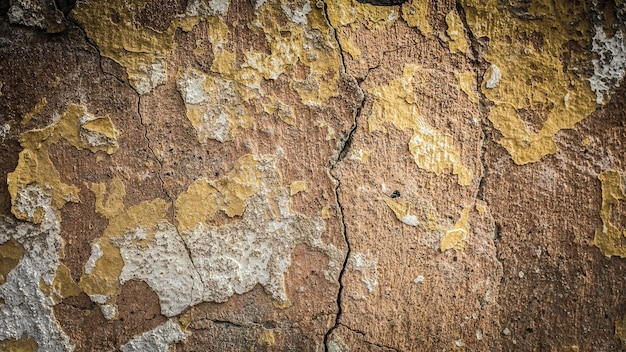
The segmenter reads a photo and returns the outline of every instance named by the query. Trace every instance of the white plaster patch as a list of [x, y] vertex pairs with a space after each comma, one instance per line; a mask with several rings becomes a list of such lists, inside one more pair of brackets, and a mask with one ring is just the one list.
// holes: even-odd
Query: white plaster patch
[[44, 10], [38, 1], [28, 0], [16, 0], [11, 2], [11, 6], [8, 10], [7, 16], [11, 24], [19, 24], [42, 29], [46, 29], [48, 26], [45, 15]]
[[24, 248], [25, 252], [23, 257], [15, 268], [7, 275], [5, 284], [0, 287], [0, 297], [4, 302], [0, 307], [0, 340], [13, 339], [18, 339], [24, 336], [33, 337], [41, 350], [50, 351], [73, 351], [74, 347], [55, 320], [52, 308], [54, 304], [52, 299], [44, 295], [39, 285], [41, 281], [49, 285], [52, 284], [59, 262], [59, 255], [63, 245], [60, 235], [60, 225], [56, 213], [50, 206], [51, 198], [44, 193], [39, 187], [30, 185], [29, 195], [37, 201], [33, 202], [44, 211], [41, 224], [37, 225], [26, 222], [16, 222], [7, 218], [0, 221], [0, 244], [12, 238], [19, 242]]
[[102, 257], [104, 253], [101, 249], [99, 242], [94, 242], [91, 247], [91, 254], [85, 265], [84, 269], [84, 273], [90, 275], [92, 272], [95, 267], [96, 261]]
[[177, 82], [178, 89], [182, 96], [186, 104], [199, 104], [204, 103], [207, 99], [206, 93], [204, 91], [203, 85], [206, 80], [206, 76], [194, 70], [187, 70], [185, 74], [178, 79]]
[[198, 140], [204, 144], [209, 138], [222, 142], [231, 140], [234, 135], [236, 128], [245, 126], [247, 113], [243, 104], [244, 102], [237, 88], [237, 82], [217, 76], [207, 75], [189, 68], [177, 81], [177, 87], [186, 104], [187, 116], [198, 133]]
[[303, 25], [307, 25], [307, 14], [311, 12], [312, 9], [308, 0], [304, 0], [296, 3], [292, 3], [288, 4], [284, 3], [281, 3], [281, 8], [283, 12], [287, 17], [291, 21], [296, 24]]
[[612, 38], [608, 38], [602, 26], [600, 25], [595, 27], [595, 33], [592, 43], [592, 51], [596, 54], [598, 58], [591, 60], [594, 67], [594, 75], [589, 79], [592, 91], [596, 93], [596, 100], [597, 104], [603, 104], [608, 102], [612, 90], [618, 88], [624, 76], [626, 67], [626, 41], [622, 31], [618, 30]]
[[349, 262], [353, 270], [360, 271], [362, 275], [361, 281], [365, 284], [367, 289], [369, 293], [372, 293], [378, 284], [377, 279], [377, 258], [375, 258], [370, 254], [358, 253], [354, 253], [350, 259]]
[[13, 207], [19, 214], [26, 214], [28, 221], [33, 221], [37, 211], [45, 212], [50, 205], [50, 196], [43, 191], [41, 187], [35, 184], [30, 184], [26, 186], [19, 188], [17, 194]]
[[218, 227], [207, 225], [200, 223], [193, 229], [183, 234], [204, 287], [202, 301], [225, 302], [231, 295], [246, 293], [259, 283], [275, 299], [280, 302], [284, 302], [288, 299], [285, 292], [284, 275], [291, 262], [291, 253], [297, 244], [302, 243], [321, 250], [329, 256], [329, 279], [336, 280], [339, 274], [343, 254], [331, 245], [323, 244], [320, 239], [324, 226], [322, 218], [308, 218], [291, 210], [290, 203], [289, 189], [281, 186], [282, 181], [274, 165], [275, 160], [267, 157], [259, 161], [259, 170], [263, 175], [260, 191], [248, 199], [248, 204], [241, 220]]
[[121, 352], [142, 352], [146, 351], [157, 352], [166, 352], [170, 351], [173, 345], [186, 339], [187, 336], [181, 328], [180, 324], [171, 319], [166, 322], [143, 334], [130, 340], [130, 341], [121, 347]]
[[414, 215], [406, 215], [400, 220], [404, 223], [408, 225], [416, 227], [419, 223], [417, 217]]
[[186, 308], [199, 303], [202, 297], [202, 285], [198, 274], [188, 254], [184, 244], [175, 227], [167, 222], [157, 224], [154, 236], [146, 243], [141, 241], [146, 239], [145, 230], [141, 228], [128, 232], [124, 237], [113, 241], [114, 245], [119, 246], [124, 265], [120, 278], [120, 283], [135, 279], [144, 280], [159, 296], [162, 315], [170, 317], [182, 313]]
[[142, 64], [138, 66], [138, 72], [130, 79], [131, 83], [140, 95], [143, 95], [148, 93], [158, 86], [164, 84], [167, 80], [167, 76], [166, 65], [163, 59], [158, 59], [157, 62], [150, 64]]
[[9, 124], [7, 123], [3, 124], [5, 125], [0, 126], [0, 142], [3, 142], [11, 128]]
[[227, 13], [229, 8], [230, 0], [192, 0], [188, 3], [186, 11], [187, 16], [213, 16], [217, 15], [222, 16]]
[[486, 74], [489, 78], [487, 80], [484, 86], [488, 89], [492, 89], [496, 88], [499, 84], [501, 77], [501, 72], [497, 66], [493, 64], [492, 64], [489, 69], [488, 69]]
[[105, 319], [110, 320], [114, 319], [117, 315], [117, 307], [116, 305], [108, 304], [104, 304], [99, 306], [102, 313]]

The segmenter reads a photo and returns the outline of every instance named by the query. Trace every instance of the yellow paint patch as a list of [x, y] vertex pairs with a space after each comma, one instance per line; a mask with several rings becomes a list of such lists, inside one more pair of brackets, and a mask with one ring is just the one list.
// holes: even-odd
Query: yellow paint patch
[[468, 224], [468, 218], [470, 207], [466, 207], [462, 212], [460, 219], [456, 223], [453, 228], [449, 229], [441, 239], [440, 250], [443, 252], [449, 249], [462, 250], [469, 231]]
[[476, 80], [473, 71], [466, 71], [468, 72], [456, 73], [455, 71], [455, 76], [459, 83], [459, 87], [468, 97], [470, 101], [477, 104], [479, 103], [479, 99], [478, 95], [476, 91]]
[[257, 159], [251, 155], [247, 155], [240, 158], [236, 163], [233, 169], [226, 177], [215, 180], [199, 179], [190, 185], [188, 189], [179, 196], [175, 203], [177, 225], [181, 232], [191, 230], [199, 223], [206, 223], [220, 210], [230, 217], [240, 216], [244, 213], [248, 198], [258, 192], [262, 175], [257, 166]]
[[146, 238], [141, 241], [145, 243], [151, 240], [158, 222], [166, 218], [170, 204], [161, 198], [142, 202], [136, 206], [126, 209], [123, 203], [125, 192], [125, 187], [121, 179], [116, 177], [112, 180], [109, 193], [105, 202], [106, 184], [92, 184], [90, 188], [96, 197], [96, 211], [106, 217], [109, 222], [102, 236], [97, 241], [103, 254], [96, 260], [93, 268], [89, 274], [82, 275], [78, 286], [89, 295], [103, 295], [109, 298], [109, 303], [114, 303], [116, 295], [120, 293], [119, 280], [124, 264], [120, 251], [111, 241], [122, 237], [130, 229], [143, 228], [147, 231]]
[[[576, 42], [582, 47], [590, 47], [587, 6], [572, 6], [568, 3], [545, 0], [533, 1], [526, 15], [533, 20], [525, 20], [515, 16], [513, 11], [502, 9], [499, 0], [472, 1], [464, 0], [463, 4], [468, 24], [476, 37], [489, 37], [489, 46], [484, 58], [494, 66], [483, 82], [482, 90], [486, 97], [495, 104], [489, 114], [489, 119], [503, 136], [499, 142], [510, 154], [516, 165], [539, 161], [543, 156], [555, 153], [557, 149], [552, 137], [561, 130], [570, 128], [591, 114], [596, 108], [596, 96], [592, 91], [587, 77], [573, 66], [565, 68], [560, 59], [567, 43]], [[537, 133], [530, 130], [521, 115], [523, 109], [545, 115], [545, 121]], [[571, 51], [570, 63], [587, 61], [585, 50], [577, 52]], [[496, 67], [500, 75], [493, 76]]]
[[289, 125], [295, 125], [296, 121], [295, 113], [293, 107], [286, 104], [281, 101], [281, 100], [274, 96], [271, 96], [268, 98], [269, 102], [267, 103], [262, 103], [263, 109], [268, 115], [276, 117], [285, 123]]
[[338, 37], [339, 41], [341, 44], [341, 48], [353, 58], [351, 59], [356, 59], [362, 55], [361, 51], [357, 44], [350, 38], [346, 36], [343, 34], [339, 34]]
[[415, 27], [419, 29], [423, 36], [429, 36], [432, 32], [432, 28], [428, 20], [428, 15], [430, 0], [412, 0], [409, 2], [407, 2], [402, 5], [402, 17], [410, 27]]
[[469, 53], [469, 45], [466, 36], [464, 24], [459, 16], [456, 11], [452, 11], [446, 15], [446, 19], [447, 29], [446, 33], [450, 39], [449, 43], [450, 53]]
[[290, 196], [293, 196], [301, 192], [308, 192], [308, 186], [306, 182], [304, 181], [296, 181], [290, 184]]
[[398, 220], [402, 220], [405, 216], [409, 215], [410, 209], [410, 204], [397, 202], [391, 199], [385, 198], [385, 202], [387, 205], [394, 213], [398, 219]]
[[322, 219], [326, 220], [329, 219], [334, 216], [334, 210], [332, 215], [330, 210], [334, 209], [328, 206], [326, 206], [322, 208], [321, 213]]
[[349, 25], [355, 28], [357, 23], [361, 23], [371, 30], [377, 30], [386, 28], [398, 18], [399, 12], [399, 7], [395, 6], [377, 6], [361, 3], [355, 0], [337, 0], [328, 3], [328, 16], [331, 23], [334, 27], [345, 26]]
[[6, 282], [6, 278], [10, 271], [14, 269], [18, 265], [19, 261], [23, 258], [24, 254], [24, 247], [18, 242], [12, 238], [6, 242], [0, 245], [0, 285], [2, 285]]
[[32, 118], [40, 113], [47, 104], [47, 100], [46, 97], [42, 97], [41, 99], [30, 112], [25, 115], [24, 116], [21, 122], [22, 125], [26, 125]]
[[621, 343], [622, 347], [622, 349], [626, 349], [626, 320], [618, 320], [616, 321], [615, 322], [615, 337], [619, 339]]
[[[56, 303], [67, 297], [77, 296], [83, 291], [76, 282], [75, 283], [71, 275], [70, 270], [65, 264], [61, 264], [57, 267], [54, 280], [52, 286], [50, 287], [44, 283], [39, 283], [42, 290], [46, 295], [51, 296]], [[47, 286], [45, 288], [41, 286]]]
[[622, 179], [620, 175], [617, 171], [604, 171], [598, 176], [602, 184], [602, 205], [600, 213], [600, 217], [604, 226], [595, 230], [594, 245], [598, 246], [602, 253], [607, 256], [618, 256], [622, 258], [626, 258], [626, 229], [619, 229], [611, 223], [611, 218], [613, 210], [619, 202], [626, 199], [626, 195], [622, 183]]
[[275, 338], [274, 334], [272, 330], [269, 330], [263, 329], [258, 339], [258, 343], [262, 346], [273, 346], [275, 343]]
[[416, 164], [421, 168], [439, 175], [451, 169], [453, 174], [458, 175], [458, 184], [465, 186], [472, 182], [472, 171], [463, 165], [460, 154], [454, 147], [453, 137], [431, 127], [420, 114], [416, 96], [413, 90], [413, 81], [419, 72], [418, 65], [406, 64], [403, 77], [392, 80], [389, 84], [370, 89], [371, 93], [377, 98], [372, 108], [372, 114], [368, 119], [370, 133], [379, 130], [386, 131], [384, 124], [390, 123], [400, 130], [412, 130], [413, 134], [408, 144], [409, 150], [413, 156]]
[[[102, 151], [112, 154], [118, 147], [116, 138], [117, 134], [109, 117], [95, 117], [87, 113], [84, 107], [76, 105], [70, 105], [58, 122], [43, 129], [32, 130], [24, 133], [19, 140], [23, 149], [19, 155], [18, 164], [15, 170], [7, 175], [8, 188], [11, 198], [12, 212], [18, 219], [40, 223], [43, 216], [43, 208], [37, 205], [35, 209], [27, 209], [21, 203], [21, 197], [29, 197], [25, 194], [20, 196], [20, 192], [28, 192], [27, 186], [36, 185], [44, 192], [51, 197], [51, 204], [54, 209], [59, 209], [68, 201], [79, 202], [78, 188], [61, 182], [59, 174], [49, 157], [48, 152], [50, 147], [62, 139], [64, 139], [79, 150], [88, 149], [93, 152]], [[92, 125], [92, 130], [86, 129], [84, 125], [95, 120], [103, 120], [98, 125], [101, 129], [99, 130]]]
[[356, 160], [363, 164], [365, 164], [368, 162], [371, 151], [370, 151], [366, 149], [355, 149], [357, 150], [352, 150], [350, 157], [351, 160]]
[[38, 345], [33, 337], [23, 337], [19, 339], [8, 339], [0, 341], [0, 350], [6, 352], [34, 352], [38, 351]]
[[115, 61], [125, 68], [130, 80], [134, 87], [144, 93], [150, 90], [142, 87], [144, 81], [151, 84], [155, 79], [152, 75], [154, 70], [158, 67], [157, 71], [163, 71], [159, 60], [165, 57], [174, 47], [173, 37], [177, 28], [188, 31], [199, 22], [199, 18], [191, 17], [175, 17], [168, 28], [163, 32], [159, 32], [147, 27], [141, 27], [134, 18], [135, 12], [144, 7], [145, 1], [141, 0], [128, 1], [118, 0], [102, 0], [90, 2], [78, 2], [69, 16], [80, 24], [87, 34], [98, 46], [101, 55], [105, 56]]

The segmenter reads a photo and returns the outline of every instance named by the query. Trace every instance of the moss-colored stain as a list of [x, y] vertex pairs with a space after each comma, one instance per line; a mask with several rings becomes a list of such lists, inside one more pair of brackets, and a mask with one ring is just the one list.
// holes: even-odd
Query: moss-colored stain
[[[560, 59], [566, 52], [566, 44], [576, 43], [584, 48], [590, 45], [590, 35], [587, 23], [589, 3], [585, 2], [575, 6], [565, 2], [557, 2], [546, 0], [532, 1], [524, 18], [516, 15], [513, 10], [504, 8], [498, 0], [476, 1], [463, 0], [462, 3], [466, 13], [467, 21], [475, 37], [488, 37], [489, 45], [484, 59], [492, 64], [492, 69], [488, 72], [482, 85], [482, 90], [486, 97], [495, 104], [490, 110], [489, 119], [503, 135], [499, 142], [511, 155], [515, 163], [522, 164], [538, 161], [544, 156], [558, 151], [552, 137], [561, 130], [570, 128], [591, 114], [597, 107], [595, 95], [592, 91], [588, 79], [579, 67], [567, 66]], [[546, 120], [539, 126], [534, 126], [539, 132], [534, 132], [523, 118], [524, 111], [540, 114]], [[571, 63], [589, 61], [584, 51], [571, 52]]]
[[415, 163], [421, 168], [439, 175], [449, 171], [458, 176], [458, 183], [465, 186], [470, 184], [472, 180], [472, 171], [463, 164], [460, 154], [454, 146], [453, 137], [440, 131], [429, 125], [427, 121], [421, 116], [417, 102], [417, 97], [414, 91], [413, 82], [419, 73], [419, 66], [411, 64], [407, 64], [404, 69], [404, 75], [391, 81], [388, 85], [384, 85], [369, 90], [377, 98], [372, 108], [372, 114], [368, 120], [370, 132], [381, 130], [386, 131], [384, 125], [390, 123], [400, 130], [411, 130], [413, 134], [408, 144], [409, 151], [413, 155]]
[[620, 340], [622, 346], [622, 350], [626, 350], [626, 320], [619, 320], [615, 321], [615, 332], [614, 334], [616, 338]]
[[8, 174], [7, 180], [9, 193], [11, 197], [12, 213], [19, 219], [38, 223], [42, 222], [43, 212], [42, 206], [37, 204], [31, 205], [32, 200], [28, 200], [28, 186], [35, 185], [41, 188], [45, 194], [51, 197], [51, 204], [54, 209], [59, 209], [68, 201], [75, 202], [79, 201], [77, 186], [64, 184], [61, 180], [59, 173], [48, 156], [49, 147], [63, 139], [78, 149], [88, 149], [93, 152], [104, 151], [111, 155], [118, 148], [117, 139], [117, 133], [109, 117], [96, 117], [88, 113], [84, 107], [76, 105], [70, 105], [64, 113], [59, 121], [43, 129], [32, 130], [24, 133], [20, 138], [20, 143], [23, 149], [19, 155], [18, 164], [15, 170]]
[[9, 352], [34, 352], [38, 351], [38, 345], [34, 338], [30, 337], [23, 337], [19, 339], [9, 339], [0, 341], [0, 351]]
[[616, 171], [604, 171], [598, 176], [602, 184], [602, 205], [600, 213], [600, 217], [603, 225], [601, 228], [596, 229], [593, 243], [607, 256], [618, 256], [622, 258], [626, 258], [626, 229], [619, 229], [611, 223], [611, 218], [613, 210], [619, 202], [625, 200], [626, 198], [622, 184], [622, 176]]
[[19, 261], [23, 258], [24, 254], [24, 247], [18, 242], [14, 239], [9, 239], [8, 241], [0, 245], [0, 286], [6, 282], [6, 278], [10, 271], [14, 269], [18, 265]]

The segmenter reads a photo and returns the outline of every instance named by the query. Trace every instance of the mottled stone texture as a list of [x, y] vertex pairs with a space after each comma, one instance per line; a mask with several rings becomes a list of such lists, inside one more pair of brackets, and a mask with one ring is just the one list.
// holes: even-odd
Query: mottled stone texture
[[626, 246], [626, 90], [622, 85], [626, 67], [626, 7], [622, 1], [581, 1], [567, 6], [547, 0], [514, 2], [466, 0], [454, 1], [269, 0], [89, 1], [19, 1], [0, 2], [0, 176], [5, 181], [0, 188], [0, 350], [17, 351], [433, 351], [468, 350], [614, 351], [626, 347], [626, 311], [624, 285]]

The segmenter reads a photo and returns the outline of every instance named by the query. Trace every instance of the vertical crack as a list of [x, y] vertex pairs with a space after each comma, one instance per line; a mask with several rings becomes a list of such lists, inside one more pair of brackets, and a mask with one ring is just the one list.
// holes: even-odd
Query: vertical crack
[[476, 90], [479, 97], [479, 109], [481, 113], [481, 119], [480, 123], [481, 129], [481, 150], [479, 159], [481, 164], [482, 172], [475, 198], [484, 201], [484, 193], [486, 185], [486, 180], [489, 174], [489, 169], [486, 163], [485, 158], [488, 140], [488, 133], [487, 124], [484, 120], [484, 116], [488, 115], [489, 109], [489, 101], [483, 93], [478, 82], [479, 78], [486, 70], [487, 63], [483, 60], [483, 50], [484, 45], [479, 39], [475, 37], [467, 21], [467, 17], [463, 6], [460, 0], [456, 0], [456, 10], [460, 17], [470, 42], [469, 46], [472, 54], [470, 61], [476, 76], [477, 89]]
[[[161, 190], [170, 204], [170, 210], [171, 223], [176, 233], [183, 244], [195, 271], [200, 281], [202, 289], [204, 287], [204, 283], [195, 263], [190, 249], [185, 239], [180, 232], [176, 224], [175, 201], [168, 191], [162, 176], [163, 164], [154, 149], [148, 133], [148, 127], [143, 118], [141, 111], [141, 94], [128, 82], [121, 81], [117, 76], [106, 71], [103, 66], [102, 61], [102, 54], [96, 43], [88, 36], [86, 31], [79, 23], [68, 17], [68, 21], [74, 25], [80, 30], [86, 41], [87, 45], [97, 52], [98, 58], [98, 63], [100, 70], [103, 74], [111, 77], [121, 84], [128, 85], [137, 95], [137, 106], [136, 110], [140, 124], [144, 131], [144, 137], [147, 148], [159, 165], [156, 175], [161, 185]], [[193, 284], [190, 295], [189, 308], [193, 303]]]
[[[339, 162], [343, 160], [350, 149], [353, 136], [358, 127], [358, 120], [366, 100], [360, 87], [361, 82], [357, 82], [358, 89], [361, 90], [361, 100], [358, 107], [353, 112], [353, 117], [351, 129], [340, 147], [339, 152], [334, 159], [329, 162], [329, 175], [335, 181], [334, 194], [336, 203], [338, 207], [342, 230], [342, 236], [347, 248], [340, 272], [337, 279], [339, 286], [336, 299], [337, 307], [337, 312], [333, 326], [324, 334], [324, 345], [325, 351], [329, 350], [329, 341], [332, 334], [340, 324], [340, 320], [343, 312], [342, 305], [342, 297], [344, 288], [343, 279], [346, 269], [348, 260], [351, 254], [351, 246], [347, 232], [347, 227], [345, 222], [344, 209], [340, 199], [339, 191], [342, 185], [340, 178], [336, 177], [333, 173]], [[341, 59], [343, 73], [346, 74], [346, 63], [337, 28], [332, 25], [328, 13], [328, 5], [325, 1], [321, 1], [323, 8], [325, 18], [330, 28], [332, 29]]]

